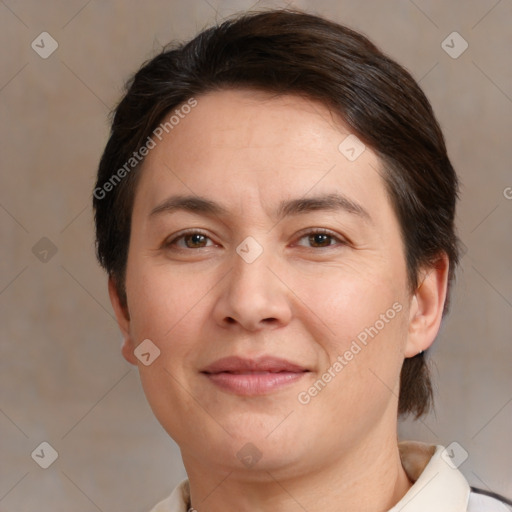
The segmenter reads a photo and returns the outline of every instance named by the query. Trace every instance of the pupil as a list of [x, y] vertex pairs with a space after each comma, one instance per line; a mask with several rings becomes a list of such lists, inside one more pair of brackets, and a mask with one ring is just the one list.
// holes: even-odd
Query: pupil
[[204, 238], [204, 235], [198, 234], [196, 234], [191, 236], [192, 240], [192, 244], [195, 245], [199, 244], [201, 243], [201, 239]]
[[326, 242], [329, 235], [318, 233], [313, 235], [314, 243], [320, 244], [320, 245], [324, 242]]

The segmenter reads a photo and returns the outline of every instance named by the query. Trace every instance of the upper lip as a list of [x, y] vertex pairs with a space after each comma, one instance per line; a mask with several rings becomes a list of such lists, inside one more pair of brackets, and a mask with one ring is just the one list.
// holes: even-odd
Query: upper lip
[[230, 356], [218, 360], [204, 368], [201, 372], [211, 374], [225, 372], [261, 371], [276, 372], [285, 371], [294, 373], [309, 371], [308, 369], [300, 365], [281, 358], [269, 356], [264, 356], [254, 359], [248, 359], [235, 356]]

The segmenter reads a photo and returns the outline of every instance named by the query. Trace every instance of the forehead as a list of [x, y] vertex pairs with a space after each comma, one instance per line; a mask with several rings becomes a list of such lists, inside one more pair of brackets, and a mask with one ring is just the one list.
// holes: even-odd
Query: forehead
[[283, 199], [341, 192], [358, 203], [367, 203], [371, 210], [387, 200], [382, 180], [379, 174], [380, 163], [370, 148], [366, 148], [357, 159], [351, 161], [343, 151], [343, 145], [348, 136], [354, 137], [349, 127], [322, 103], [296, 95], [278, 95], [250, 89], [236, 89], [211, 92], [194, 98], [198, 104], [180, 116], [179, 120], [157, 143], [145, 159], [136, 197], [151, 210], [171, 193], [215, 197], [225, 204], [235, 201], [240, 208], [256, 202], [274, 209]]
[[[197, 98], [197, 106], [182, 120], [187, 129], [177, 130], [175, 139], [184, 141], [194, 135], [211, 148], [228, 148], [232, 150], [253, 150], [263, 156], [261, 149], [286, 149], [293, 146], [295, 151], [300, 147], [309, 152], [331, 143], [326, 136], [329, 131], [338, 138], [341, 133], [350, 133], [350, 129], [331, 111], [324, 104], [299, 95], [285, 95], [250, 89], [228, 89], [208, 93]], [[193, 122], [199, 119], [202, 126]]]

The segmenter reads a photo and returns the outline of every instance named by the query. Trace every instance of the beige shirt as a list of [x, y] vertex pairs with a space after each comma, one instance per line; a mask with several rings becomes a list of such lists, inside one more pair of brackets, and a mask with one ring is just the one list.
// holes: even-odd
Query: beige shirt
[[[472, 492], [469, 484], [464, 476], [454, 465], [449, 463], [445, 448], [440, 445], [431, 445], [414, 441], [402, 441], [398, 445], [403, 467], [413, 484], [409, 490], [395, 506], [387, 512], [511, 512], [512, 508], [494, 498]], [[175, 488], [169, 497], [156, 505], [150, 512], [187, 512], [190, 498], [189, 482], [186, 478]]]

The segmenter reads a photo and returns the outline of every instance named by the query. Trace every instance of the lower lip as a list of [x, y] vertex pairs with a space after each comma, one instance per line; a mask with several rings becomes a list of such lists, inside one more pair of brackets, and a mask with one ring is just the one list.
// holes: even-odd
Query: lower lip
[[267, 394], [287, 386], [300, 380], [307, 372], [285, 372], [267, 373], [235, 374], [223, 372], [215, 374], [205, 374], [212, 382], [222, 389], [240, 395], [251, 396]]

